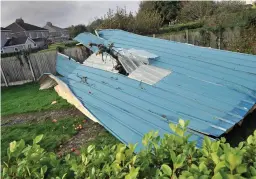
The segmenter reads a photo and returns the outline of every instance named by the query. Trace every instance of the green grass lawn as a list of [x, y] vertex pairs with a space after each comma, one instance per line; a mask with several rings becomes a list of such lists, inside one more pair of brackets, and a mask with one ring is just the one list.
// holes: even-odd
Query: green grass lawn
[[[43, 119], [38, 122], [32, 121], [28, 121], [25, 123], [20, 123], [14, 124], [7, 126], [1, 126], [1, 149], [2, 161], [6, 159], [7, 155], [6, 154], [9, 143], [15, 140], [18, 141], [21, 139], [24, 139], [26, 143], [32, 144], [33, 139], [38, 135], [42, 134], [45, 136], [40, 143], [41, 147], [49, 151], [55, 151], [62, 144], [66, 144], [64, 143], [78, 132], [73, 128], [79, 124], [83, 124], [84, 116], [74, 116], [68, 114], [66, 117], [56, 118], [57, 122], [53, 122], [47, 118]], [[43, 90], [39, 90], [39, 84], [34, 83], [30, 83], [25, 85], [2, 88], [1, 109], [1, 115], [7, 117], [8, 119], [8, 115], [16, 114], [29, 113], [33, 116], [33, 112], [45, 111], [50, 110], [74, 107], [65, 100], [58, 96], [54, 89]], [[117, 139], [108, 132], [104, 130], [100, 131], [94, 130], [90, 131], [92, 123], [86, 122], [84, 128], [87, 132], [89, 136], [84, 136], [84, 138], [89, 138], [93, 136], [95, 137], [90, 142], [86, 143], [83, 147], [93, 144], [98, 148], [101, 148], [106, 145], [120, 143]], [[57, 101], [57, 104], [51, 105], [52, 101]]]
[[34, 138], [38, 135], [43, 134], [44, 136], [41, 142], [40, 143], [41, 147], [47, 150], [48, 151], [54, 151], [54, 149], [65, 142], [70, 138], [78, 132], [75, 130], [73, 125], [76, 125], [81, 124], [84, 117], [79, 117], [75, 118], [73, 117], [71, 118], [67, 118], [59, 120], [55, 123], [50, 120], [42, 121], [38, 123], [30, 123], [18, 124], [11, 126], [1, 127], [1, 153], [2, 159], [7, 156], [7, 148], [9, 147], [9, 143], [15, 140], [17, 141], [21, 139], [24, 139], [26, 143], [32, 144]]
[[48, 49], [45, 49], [38, 52], [42, 52], [51, 51], [57, 50], [55, 49], [59, 46], [65, 48], [66, 48], [65, 44], [63, 43], [55, 43], [50, 45], [49, 44]]
[[[46, 110], [65, 108], [72, 107], [67, 101], [62, 98], [58, 96], [54, 89], [40, 90], [39, 89], [39, 84], [35, 83], [30, 83], [24, 85], [18, 86], [14, 86], [6, 88], [2, 88], [1, 93], [1, 116], [4, 116], [12, 114], [16, 114], [32, 112], [36, 112]], [[57, 101], [57, 103], [53, 105], [51, 105], [52, 101]]]

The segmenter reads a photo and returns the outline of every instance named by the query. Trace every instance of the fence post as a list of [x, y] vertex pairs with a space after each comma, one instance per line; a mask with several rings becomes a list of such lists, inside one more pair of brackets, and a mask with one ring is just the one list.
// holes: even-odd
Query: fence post
[[33, 81], [37, 81], [36, 80], [33, 69], [31, 63], [30, 59], [28, 59], [29, 67], [31, 71], [33, 77]]
[[219, 35], [218, 44], [218, 48], [221, 49], [221, 30], [219, 30]]
[[0, 65], [1, 74], [3, 77], [5, 83], [8, 88], [8, 84], [5, 76], [1, 66]]
[[189, 38], [188, 40], [189, 36], [188, 32], [189, 34], [188, 29], [186, 29], [186, 40], [188, 44], [189, 42]]

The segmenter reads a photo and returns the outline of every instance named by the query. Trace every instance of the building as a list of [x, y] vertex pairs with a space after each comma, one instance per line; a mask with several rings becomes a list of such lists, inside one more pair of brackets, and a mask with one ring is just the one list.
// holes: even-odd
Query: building
[[51, 22], [47, 22], [45, 26], [42, 28], [50, 30], [49, 31], [49, 36], [48, 40], [52, 41], [53, 42], [61, 42], [69, 40], [70, 36], [69, 35], [69, 31], [66, 29], [62, 28], [52, 25], [52, 23]]
[[11, 36], [16, 38], [23, 37], [29, 37], [29, 41], [31, 40], [35, 42], [38, 49], [39, 48], [46, 48], [47, 46], [47, 40], [49, 36], [49, 32], [47, 29], [43, 28], [33, 25], [23, 22], [25, 21], [21, 18], [17, 19], [16, 20], [16, 21], [5, 28], [12, 30], [11, 31]]
[[38, 48], [37, 44], [29, 37], [13, 37], [9, 39], [8, 39], [5, 44], [1, 47], [1, 53], [8, 53], [17, 52], [23, 50], [33, 49]]
[[6, 28], [1, 27], [1, 49], [5, 44], [11, 37], [11, 30]]

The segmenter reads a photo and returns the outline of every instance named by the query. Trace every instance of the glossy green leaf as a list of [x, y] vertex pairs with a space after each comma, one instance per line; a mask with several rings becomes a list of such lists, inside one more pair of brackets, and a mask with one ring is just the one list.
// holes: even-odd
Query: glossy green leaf
[[254, 143], [253, 142], [253, 136], [251, 134], [247, 139], [247, 143], [250, 144]]
[[184, 129], [185, 125], [185, 121], [181, 119], [179, 119], [179, 123]]
[[211, 157], [215, 164], [218, 164], [220, 160], [219, 161], [219, 157], [216, 152], [215, 153], [211, 153]]
[[213, 179], [223, 179], [223, 178], [219, 172], [215, 174], [214, 175], [212, 178]]
[[176, 132], [176, 126], [172, 123], [169, 124], [170, 129], [174, 132]]
[[37, 136], [36, 137], [33, 141], [33, 144], [37, 144], [38, 143], [42, 140], [43, 136], [43, 134]]
[[16, 141], [14, 141], [9, 144], [10, 146], [10, 151], [11, 153], [15, 151], [16, 147]]
[[162, 169], [163, 173], [169, 176], [173, 175], [172, 174], [172, 170], [168, 165], [164, 164], [161, 166], [161, 171]]
[[239, 165], [236, 169], [237, 173], [241, 174], [246, 172], [247, 170], [247, 165], [246, 164], [243, 164]]
[[223, 161], [221, 162], [220, 162], [216, 165], [214, 169], [214, 173], [218, 173], [222, 168], [226, 167], [225, 162]]

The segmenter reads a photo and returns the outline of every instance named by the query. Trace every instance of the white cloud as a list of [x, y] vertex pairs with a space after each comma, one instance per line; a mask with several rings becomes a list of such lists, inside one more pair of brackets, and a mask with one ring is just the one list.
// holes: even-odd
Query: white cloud
[[62, 27], [67, 27], [71, 25], [83, 24], [87, 24], [91, 21], [96, 17], [100, 17], [107, 13], [108, 9], [110, 8], [115, 10], [117, 6], [120, 7], [126, 7], [127, 11], [137, 12], [139, 5], [138, 1], [91, 1], [30, 1], [8, 1], [1, 1], [1, 26], [4, 27], [10, 24], [15, 21], [15, 19], [22, 17], [25, 22], [40, 26], [44, 26], [48, 20], [55, 25]]

